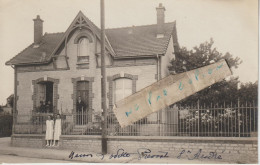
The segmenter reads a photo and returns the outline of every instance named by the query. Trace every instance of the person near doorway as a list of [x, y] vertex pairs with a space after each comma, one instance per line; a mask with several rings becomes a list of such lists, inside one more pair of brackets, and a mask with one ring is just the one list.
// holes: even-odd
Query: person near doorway
[[47, 143], [46, 146], [51, 146], [52, 144], [51, 145], [53, 138], [53, 131], [54, 121], [52, 119], [51, 115], [49, 115], [47, 120], [46, 121], [46, 134], [45, 139]]
[[77, 102], [76, 106], [77, 116], [77, 123], [78, 125], [82, 125], [86, 124], [86, 104], [81, 100], [81, 96], [79, 96]]
[[59, 141], [61, 133], [61, 119], [60, 114], [57, 114], [57, 117], [55, 121], [54, 132], [54, 138], [53, 145], [51, 146], [55, 146], [56, 143], [55, 143], [57, 140], [57, 146], [59, 146]]
[[46, 113], [46, 108], [45, 101], [40, 101], [40, 112], [42, 113]]
[[52, 101], [48, 101], [46, 107], [47, 114], [48, 113], [52, 113], [53, 112], [53, 108], [51, 102]]

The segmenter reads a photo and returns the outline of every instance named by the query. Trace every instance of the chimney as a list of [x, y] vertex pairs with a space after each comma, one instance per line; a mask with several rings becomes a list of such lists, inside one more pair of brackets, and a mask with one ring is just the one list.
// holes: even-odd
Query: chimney
[[165, 17], [164, 13], [165, 11], [165, 7], [161, 5], [163, 4], [161, 2], [157, 8], [156, 7], [157, 15], [157, 38], [163, 38], [164, 36], [164, 29]]
[[41, 16], [37, 15], [36, 19], [33, 19], [34, 23], [34, 44], [37, 45], [40, 43], [43, 33], [43, 20], [39, 17]]

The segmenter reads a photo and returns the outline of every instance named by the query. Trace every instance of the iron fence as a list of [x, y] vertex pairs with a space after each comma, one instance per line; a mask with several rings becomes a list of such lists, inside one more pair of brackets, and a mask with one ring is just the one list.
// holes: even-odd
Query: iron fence
[[112, 113], [108, 116], [112, 119], [108, 121], [108, 134], [115, 136], [183, 136], [216, 137], [248, 137], [257, 136], [258, 112], [258, 108], [255, 104], [247, 103], [243, 104], [233, 104], [231, 103], [227, 105], [224, 103], [220, 105], [218, 104], [210, 104], [209, 106], [196, 104], [196, 105], [181, 107], [169, 108], [160, 112], [151, 115], [146, 118], [139, 121], [130, 126], [123, 128], [120, 127], [116, 119]]
[[203, 105], [190, 106], [185, 108], [180, 108], [179, 113], [178, 129], [179, 133], [178, 136], [199, 136], [222, 137], [244, 137], [257, 136], [257, 131], [258, 107], [255, 105], [250, 103], [240, 104], [239, 101], [236, 105], [231, 103], [227, 105], [224, 103], [220, 105], [217, 104], [215, 105], [212, 104], [207, 106]]
[[[248, 137], [257, 136], [258, 112], [258, 107], [253, 103], [248, 103], [242, 104], [238, 102], [237, 104], [220, 104], [200, 105], [199, 103], [189, 106], [175, 106], [152, 114], [147, 117], [142, 119], [127, 127], [121, 128], [115, 116], [112, 112], [109, 112], [107, 118], [107, 135], [114, 136], [178, 136], [221, 137]], [[61, 115], [62, 121], [62, 135], [101, 135], [101, 112], [81, 112], [79, 113], [65, 113]], [[47, 116], [53, 114], [45, 113], [31, 113], [29, 114], [17, 114], [15, 120], [14, 133], [19, 134], [45, 134]]]
[[101, 135], [101, 113], [97, 112], [75, 112], [77, 113], [69, 114], [63, 114], [65, 120], [62, 120], [62, 134], [65, 135]]
[[21, 114], [13, 114], [15, 115], [14, 120], [14, 125], [13, 129], [14, 129], [13, 133], [18, 134], [44, 134], [46, 131], [46, 121], [49, 115], [51, 116], [54, 114], [50, 113], [25, 113]]

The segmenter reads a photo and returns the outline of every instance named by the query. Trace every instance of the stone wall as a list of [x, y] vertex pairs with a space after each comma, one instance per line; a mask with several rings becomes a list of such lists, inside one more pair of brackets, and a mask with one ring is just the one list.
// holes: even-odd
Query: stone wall
[[12, 135], [11, 140], [11, 145], [17, 147], [23, 147], [38, 148], [42, 148], [46, 145], [45, 140], [45, 136], [40, 134], [33, 135], [27, 134], [15, 134], [17, 135]]
[[84, 151], [99, 153], [101, 152], [101, 136], [89, 136], [79, 135], [75, 136], [71, 135], [61, 136], [61, 148], [67, 150]]
[[129, 153], [136, 153], [139, 148], [141, 152], [145, 149], [151, 149], [151, 155], [160, 154], [163, 152], [168, 152], [169, 157], [175, 158], [186, 159], [197, 159], [204, 160], [202, 159], [212, 160], [216, 160], [221, 162], [240, 163], [256, 163], [258, 159], [258, 149], [257, 138], [243, 138], [221, 137], [144, 137], [110, 137], [108, 141], [108, 153], [116, 153], [118, 149], [122, 148]]
[[[108, 140], [107, 145], [108, 149], [108, 153], [112, 154], [116, 154], [119, 149], [124, 149], [124, 152], [133, 153], [148, 151], [148, 148], [151, 152], [150, 155], [163, 154], [168, 153], [167, 155], [172, 158], [189, 159], [210, 160], [215, 161], [235, 163], [257, 163], [258, 157], [258, 146], [256, 137], [247, 138], [229, 137], [176, 137], [142, 136], [124, 136], [120, 137], [112, 136], [108, 136]], [[101, 136], [67, 135], [62, 135], [60, 149], [78, 151], [101, 153]], [[22, 147], [36, 147], [40, 148], [45, 146], [44, 135], [12, 135], [12, 145]]]

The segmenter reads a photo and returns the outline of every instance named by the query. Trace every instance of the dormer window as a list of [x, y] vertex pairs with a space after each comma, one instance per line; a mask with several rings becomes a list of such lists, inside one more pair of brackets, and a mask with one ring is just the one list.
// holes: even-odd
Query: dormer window
[[77, 62], [81, 64], [84, 63], [89, 63], [90, 47], [90, 42], [88, 38], [84, 37], [83, 37], [79, 39], [78, 44], [78, 51]]

